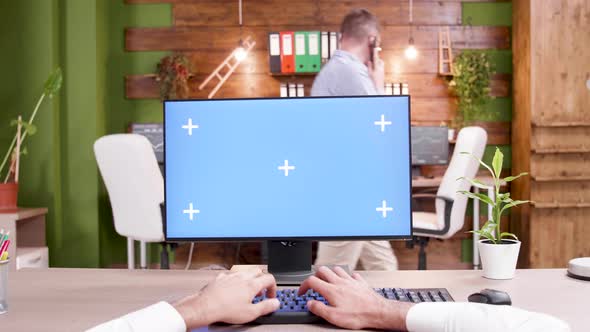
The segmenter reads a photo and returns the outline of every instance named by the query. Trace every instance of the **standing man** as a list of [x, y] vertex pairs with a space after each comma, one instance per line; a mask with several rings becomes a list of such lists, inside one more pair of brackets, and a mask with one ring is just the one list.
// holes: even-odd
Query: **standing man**
[[[379, 25], [377, 18], [365, 9], [355, 9], [345, 16], [341, 25], [341, 47], [333, 55], [331, 59], [322, 69], [314, 81], [311, 93], [312, 96], [343, 96], [376, 95], [384, 94], [384, 65], [382, 60], [378, 58], [380, 40]], [[388, 241], [341, 241], [339, 242], [320, 242], [316, 261], [316, 265], [346, 265], [353, 271], [359, 259], [366, 270], [397, 270], [397, 260]]]

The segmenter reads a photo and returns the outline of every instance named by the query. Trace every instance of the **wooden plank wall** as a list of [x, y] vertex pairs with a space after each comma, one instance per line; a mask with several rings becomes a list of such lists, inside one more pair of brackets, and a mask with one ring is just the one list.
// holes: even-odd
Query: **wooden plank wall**
[[531, 178], [513, 185], [513, 196], [535, 200], [532, 205], [514, 214], [513, 224], [526, 242], [521, 256], [524, 265], [537, 268], [546, 267], [564, 267], [569, 259], [581, 256], [590, 256], [590, 115], [588, 111], [590, 100], [586, 80], [590, 79], [590, 48], [578, 46], [586, 44], [590, 27], [590, 2], [583, 0], [551, 0], [540, 2], [532, 0], [514, 1], [514, 66], [515, 70], [513, 136], [513, 170], [517, 172], [530, 170]]
[[[267, 35], [268, 31], [295, 30], [320, 30], [337, 31], [342, 18], [351, 8], [364, 7], [375, 13], [383, 25], [383, 49], [382, 58], [386, 61], [387, 80], [409, 82], [412, 98], [412, 121], [417, 124], [438, 125], [453, 118], [455, 113], [456, 101], [449, 93], [443, 78], [437, 75], [437, 64], [438, 26], [450, 26], [452, 43], [455, 49], [507, 49], [511, 48], [509, 28], [480, 26], [468, 27], [461, 25], [461, 3], [457, 1], [416, 1], [414, 5], [415, 28], [414, 37], [421, 56], [415, 61], [406, 61], [403, 56], [409, 34], [407, 1], [364, 0], [358, 1], [318, 0], [264, 0], [244, 2], [244, 36], [250, 35], [258, 42], [253, 52], [218, 93], [216, 98], [249, 97], [278, 97], [280, 82], [304, 83], [308, 94], [313, 80], [312, 76], [271, 77], [269, 73]], [[205, 98], [209, 91], [199, 91], [197, 87], [236, 45], [240, 37], [240, 30], [237, 23], [237, 1], [145, 0], [133, 0], [128, 3], [153, 2], [173, 2], [173, 26], [162, 28], [128, 28], [125, 32], [125, 46], [127, 51], [180, 51], [189, 55], [194, 67], [195, 75], [191, 80], [191, 98]], [[126, 97], [132, 99], [158, 98], [158, 87], [153, 75], [131, 75], [126, 77]], [[482, 123], [493, 129], [490, 144], [509, 144], [510, 123]], [[494, 77], [492, 84], [492, 95], [499, 97], [510, 96], [511, 75], [501, 74]]]
[[[304, 83], [308, 95], [313, 81], [313, 76], [270, 76], [269, 69], [267, 34], [271, 31], [294, 30], [311, 30], [338, 31], [340, 22], [347, 12], [354, 8], [367, 8], [378, 16], [382, 24], [382, 57], [386, 64], [387, 81], [408, 82], [412, 99], [412, 121], [414, 125], [437, 125], [448, 122], [454, 117], [456, 110], [456, 98], [450, 94], [443, 78], [437, 76], [438, 46], [438, 27], [449, 26], [453, 47], [456, 53], [463, 49], [511, 49], [510, 27], [488, 26], [477, 26], [469, 27], [462, 24], [462, 5], [460, 0], [424, 0], [414, 1], [414, 41], [421, 55], [414, 61], [407, 61], [402, 54], [409, 37], [408, 0], [366, 0], [351, 1], [331, 0], [257, 0], [244, 2], [243, 13], [244, 19], [243, 36], [251, 35], [257, 43], [250, 55], [217, 94], [217, 98], [279, 97], [279, 83], [291, 82]], [[240, 29], [238, 25], [238, 6], [236, 0], [126, 0], [126, 3], [172, 3], [173, 26], [153, 28], [134, 27], [125, 29], [125, 49], [130, 52], [153, 51], [166, 51], [181, 52], [188, 55], [193, 65], [194, 75], [190, 80], [190, 98], [206, 98], [209, 91], [199, 91], [198, 86], [209, 73], [235, 48], [240, 37]], [[128, 75], [125, 79], [125, 94], [127, 99], [141, 99], [158, 98], [158, 88], [153, 73], [142, 75]], [[489, 130], [489, 145], [510, 145], [511, 122], [482, 122], [478, 124]], [[492, 95], [498, 97], [511, 97], [511, 74], [496, 74], [491, 83]], [[452, 252], [453, 261], [458, 262], [461, 251], [460, 240], [468, 236], [461, 235], [450, 244], [432, 243], [430, 252]], [[469, 265], [449, 261], [436, 267], [442, 268], [465, 267]], [[407, 252], [402, 244], [396, 244], [396, 249], [414, 258], [417, 252]], [[444, 168], [433, 172], [443, 173]], [[413, 260], [407, 264], [415, 265]]]

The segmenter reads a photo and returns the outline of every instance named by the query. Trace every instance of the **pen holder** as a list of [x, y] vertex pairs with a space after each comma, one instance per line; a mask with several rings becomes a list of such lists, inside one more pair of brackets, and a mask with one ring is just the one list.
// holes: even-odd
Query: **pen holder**
[[0, 314], [6, 313], [8, 309], [8, 276], [9, 264], [9, 260], [0, 261]]

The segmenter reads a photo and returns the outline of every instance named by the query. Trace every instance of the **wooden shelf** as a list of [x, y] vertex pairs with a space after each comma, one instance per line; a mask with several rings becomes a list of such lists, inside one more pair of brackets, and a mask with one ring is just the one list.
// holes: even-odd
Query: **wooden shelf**
[[277, 77], [286, 77], [305, 76], [314, 76], [318, 74], [317, 72], [300, 72], [298, 73], [269, 73], [270, 76]]
[[536, 208], [543, 209], [548, 209], [569, 208], [590, 208], [590, 202], [580, 202], [576, 203], [572, 202], [565, 203], [555, 202], [531, 202], [531, 205]]
[[535, 181], [540, 182], [561, 182], [580, 181], [590, 181], [590, 176], [555, 176], [551, 177], [547, 176], [534, 176], [530, 177]]
[[590, 148], [582, 147], [580, 148], [534, 148], [533, 147], [532, 152], [540, 154], [558, 154], [577, 153], [590, 153]]

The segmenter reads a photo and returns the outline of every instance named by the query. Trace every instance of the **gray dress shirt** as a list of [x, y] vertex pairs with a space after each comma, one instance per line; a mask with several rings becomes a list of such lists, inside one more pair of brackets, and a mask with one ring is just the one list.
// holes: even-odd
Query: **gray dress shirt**
[[347, 96], [370, 95], [376, 95], [380, 92], [375, 86], [369, 74], [367, 66], [360, 61], [355, 55], [343, 50], [337, 50], [329, 61], [322, 69], [314, 81], [311, 92], [311, 96]]

